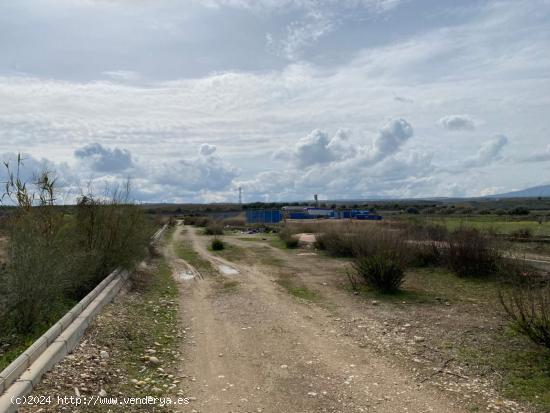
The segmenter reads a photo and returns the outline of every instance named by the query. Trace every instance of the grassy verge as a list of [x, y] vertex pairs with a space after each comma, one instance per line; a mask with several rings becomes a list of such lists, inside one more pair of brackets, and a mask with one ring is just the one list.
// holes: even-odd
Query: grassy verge
[[293, 280], [289, 278], [282, 278], [276, 281], [281, 286], [291, 295], [295, 297], [309, 301], [315, 302], [320, 300], [320, 296], [317, 292], [310, 289], [303, 285], [300, 285]]
[[[179, 344], [184, 333], [179, 325], [178, 310], [178, 290], [168, 265], [163, 258], [155, 259], [146, 271], [139, 271], [132, 276], [133, 286], [130, 290], [118, 296], [115, 302], [107, 305], [93, 323], [72, 355], [68, 357], [47, 374], [32, 394], [38, 397], [55, 395], [73, 397], [78, 389], [81, 396], [90, 397], [104, 391], [104, 398], [143, 397], [147, 396], [164, 397], [185, 397], [177, 373], [179, 362]], [[173, 408], [147, 405], [98, 405], [91, 407], [81, 406], [82, 411], [107, 412], [131, 412], [172, 411]], [[40, 406], [44, 412], [59, 412], [59, 406], [54, 402], [51, 406]], [[36, 407], [30, 406], [22, 409], [22, 413], [34, 412]]]
[[5, 249], [7, 244], [7, 239], [2, 235], [4, 234], [0, 233], [0, 265], [5, 261], [6, 257], [6, 253]]
[[51, 311], [51, 318], [48, 322], [35, 327], [33, 332], [26, 334], [19, 334], [15, 333], [9, 334], [1, 334], [0, 339], [0, 371], [6, 367], [39, 338], [44, 333], [63, 316], [76, 304], [76, 301], [72, 301], [66, 300], [66, 301], [57, 305], [55, 309]]
[[529, 402], [538, 407], [543, 411], [550, 411], [550, 352], [539, 346], [533, 344], [524, 337], [508, 329], [498, 331], [491, 335], [490, 340], [478, 343], [474, 346], [461, 346], [457, 351], [458, 358], [467, 363], [474, 366], [481, 371], [497, 371], [502, 377], [499, 387], [503, 395], [512, 399]]
[[216, 285], [218, 294], [228, 294], [235, 293], [238, 291], [240, 283], [238, 281], [234, 280], [229, 280], [223, 277], [219, 277], [215, 279], [218, 281]]
[[359, 285], [359, 293], [366, 298], [378, 299], [390, 302], [401, 303], [432, 304], [451, 303], [474, 304], [485, 304], [490, 303], [495, 308], [499, 308], [498, 291], [507, 291], [511, 286], [501, 283], [495, 278], [484, 279], [473, 277], [460, 277], [444, 268], [434, 267], [407, 270], [405, 280], [400, 290], [393, 293], [380, 293], [363, 285]]
[[191, 241], [187, 240], [179, 241], [175, 244], [176, 255], [191, 265], [201, 273], [212, 273], [214, 270], [211, 263], [207, 260], [201, 257], [197, 251], [193, 247]]
[[[111, 305], [104, 315], [112, 321], [104, 324], [97, 331], [95, 341], [99, 346], [110, 347], [116, 354], [116, 358], [113, 362], [113, 369], [122, 371], [127, 380], [114, 383], [111, 391], [140, 396], [176, 393], [169, 388], [174, 381], [167, 376], [167, 371], [175, 368], [176, 354], [178, 343], [178, 309], [177, 300], [178, 292], [176, 283], [172, 277], [170, 268], [164, 259], [159, 259], [155, 262], [157, 269], [149, 285], [144, 291], [131, 293], [126, 297], [123, 305]], [[156, 357], [160, 360], [160, 364], [149, 362], [145, 358], [151, 356]]]
[[220, 250], [213, 250], [209, 247], [210, 251], [219, 256], [230, 261], [243, 261], [247, 255], [245, 249], [241, 247], [225, 242], [224, 245], [224, 249]]

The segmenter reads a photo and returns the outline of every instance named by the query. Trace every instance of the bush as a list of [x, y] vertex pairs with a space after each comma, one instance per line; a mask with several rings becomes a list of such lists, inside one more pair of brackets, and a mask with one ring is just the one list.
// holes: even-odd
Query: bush
[[205, 229], [205, 234], [208, 235], [223, 235], [224, 230], [223, 225], [221, 222], [217, 221], [210, 221], [207, 225]]
[[146, 267], [142, 267], [137, 269], [130, 274], [130, 284], [131, 290], [142, 293], [150, 290], [154, 282], [155, 277], [153, 273]]
[[352, 257], [353, 255], [352, 236], [348, 233], [343, 232], [336, 228], [331, 228], [324, 232], [316, 235], [315, 247], [322, 250], [326, 250], [330, 255], [340, 257]]
[[418, 208], [414, 207], [410, 207], [406, 209], [406, 212], [409, 214], [419, 214], [419, 212]]
[[223, 224], [228, 226], [235, 227], [245, 227], [246, 225], [246, 219], [243, 217], [229, 217], [231, 218], [226, 218], [223, 220]]
[[531, 229], [529, 228], [521, 228], [511, 232], [511, 234], [510, 235], [515, 238], [519, 238], [528, 239], [533, 237], [533, 233]]
[[404, 271], [402, 263], [391, 256], [386, 254], [379, 254], [377, 255], [361, 257], [355, 260], [353, 265], [357, 275], [363, 279], [368, 286], [381, 292], [388, 293], [398, 291], [405, 277]]
[[518, 206], [509, 211], [509, 214], [512, 215], [529, 215], [530, 211], [527, 207], [522, 206]]
[[299, 241], [298, 237], [296, 237], [289, 227], [284, 226], [279, 233], [279, 237], [285, 244], [287, 248], [294, 248], [298, 247]]
[[78, 269], [75, 264], [66, 258], [70, 245], [69, 240], [63, 235], [61, 216], [50, 213], [41, 207], [37, 207], [14, 214], [9, 230], [9, 242], [7, 248], [7, 263], [0, 277], [0, 285], [4, 302], [0, 321], [2, 329], [13, 330], [19, 333], [31, 333], [48, 323], [66, 299], [66, 295], [76, 281], [73, 277], [73, 272]]
[[459, 228], [450, 234], [448, 244], [447, 259], [447, 263], [450, 268], [458, 274], [462, 276], [478, 276], [490, 274], [496, 271], [501, 260], [501, 253], [488, 236], [473, 228]]
[[503, 306], [508, 316], [512, 323], [513, 328], [518, 332], [526, 336], [535, 343], [550, 349], [550, 287], [547, 286], [543, 288], [536, 288], [518, 289], [506, 297], [501, 294], [500, 299]]
[[216, 251], [223, 250], [225, 247], [223, 241], [217, 238], [214, 238], [211, 243], [211, 246], [212, 250]]
[[132, 268], [136, 263], [145, 257], [150, 235], [152, 231], [141, 209], [137, 206], [128, 203], [129, 187], [121, 191], [114, 190], [109, 199], [97, 199], [91, 194], [81, 197], [77, 204], [73, 230], [76, 238], [75, 249], [76, 258], [79, 263], [81, 281], [74, 290], [74, 298], [78, 299], [97, 284], [107, 274], [119, 266], [128, 269]]
[[424, 244], [419, 244], [411, 246], [410, 259], [410, 265], [417, 267], [423, 267], [439, 265], [442, 259], [441, 251], [440, 250], [435, 242], [428, 242]]
[[[114, 268], [120, 265], [128, 268], [146, 255], [150, 228], [141, 209], [134, 205], [127, 204], [128, 187], [123, 191], [113, 191], [111, 200], [100, 201], [89, 195], [81, 198], [77, 206], [69, 212], [55, 205], [56, 194], [55, 181], [47, 171], [41, 173], [34, 183], [26, 183], [20, 180], [19, 176], [11, 171], [8, 164], [8, 180], [4, 197], [9, 197], [16, 205], [7, 224], [8, 239], [7, 252], [7, 263], [0, 273], [0, 326], [3, 336], [6, 331], [14, 331], [21, 334], [31, 334], [41, 330], [89, 291]], [[17, 172], [22, 162], [19, 158]]]
[[200, 227], [205, 227], [209, 224], [211, 220], [207, 217], [203, 216], [185, 216], [184, 219], [184, 223], [187, 225], [192, 225]]

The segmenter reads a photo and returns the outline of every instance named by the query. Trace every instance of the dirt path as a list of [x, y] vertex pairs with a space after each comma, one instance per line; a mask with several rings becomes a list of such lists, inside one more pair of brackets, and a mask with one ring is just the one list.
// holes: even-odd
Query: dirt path
[[[220, 413], [225, 412], [372, 412], [465, 412], [433, 387], [420, 386], [413, 376], [395, 362], [371, 349], [359, 347], [356, 341], [342, 330], [331, 312], [321, 306], [297, 299], [284, 291], [265, 267], [230, 262], [212, 254], [205, 246], [205, 241], [189, 226], [184, 236], [179, 225], [174, 234], [173, 242], [177, 242], [185, 236], [190, 238], [199, 254], [218, 268], [221, 264], [239, 272], [230, 276], [219, 275], [192, 280], [180, 280], [181, 305], [184, 325], [188, 328], [187, 339], [183, 345], [183, 352], [187, 355], [181, 367], [188, 380], [186, 391], [193, 400], [188, 411]], [[178, 272], [181, 264], [175, 254], [166, 254]]]

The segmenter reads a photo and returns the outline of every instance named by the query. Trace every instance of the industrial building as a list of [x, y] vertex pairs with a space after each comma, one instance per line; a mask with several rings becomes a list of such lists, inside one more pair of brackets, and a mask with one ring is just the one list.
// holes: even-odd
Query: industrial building
[[277, 223], [283, 220], [329, 219], [345, 219], [368, 220], [381, 220], [382, 216], [378, 215], [367, 210], [350, 209], [346, 210], [339, 210], [326, 208], [291, 206], [284, 206], [281, 210], [271, 209], [264, 209], [246, 210], [247, 223]]

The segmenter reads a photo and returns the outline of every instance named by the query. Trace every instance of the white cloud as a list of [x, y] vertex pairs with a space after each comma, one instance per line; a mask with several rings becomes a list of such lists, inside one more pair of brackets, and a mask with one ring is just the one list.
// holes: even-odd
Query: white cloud
[[502, 151], [509, 141], [507, 137], [503, 135], [497, 135], [496, 137], [483, 143], [480, 148], [474, 156], [466, 160], [464, 164], [465, 167], [480, 167], [487, 166], [493, 162], [501, 159]]
[[531, 163], [532, 162], [545, 162], [550, 161], [550, 145], [547, 145], [545, 149], [539, 150], [521, 159], [521, 162]]
[[286, 28], [286, 32], [283, 39], [277, 45], [273, 40], [272, 34], [268, 39], [268, 47], [276, 52], [281, 54], [289, 60], [296, 60], [300, 58], [303, 50], [331, 32], [334, 28], [334, 22], [322, 12], [316, 11], [308, 13], [305, 19], [299, 21], [295, 21], [289, 24]]
[[[124, 184], [129, 178], [132, 186], [132, 196], [139, 201], [157, 201], [174, 202], [210, 200], [222, 197], [224, 192], [230, 189], [234, 180], [239, 174], [239, 170], [229, 163], [213, 155], [212, 144], [208, 150], [212, 152], [193, 158], [182, 158], [160, 162], [144, 159], [135, 159], [127, 149], [109, 149], [97, 144], [91, 144], [75, 150], [73, 163], [59, 163], [44, 158], [39, 159], [23, 153], [20, 174], [22, 181], [32, 183], [36, 175], [42, 171], [49, 171], [57, 180], [60, 198], [64, 202], [73, 202], [86, 186], [90, 186], [100, 193], [105, 188]], [[2, 153], [0, 157], [1, 162], [8, 162], [12, 172], [17, 165], [17, 155], [13, 153]], [[7, 169], [0, 170], [0, 181], [5, 182], [7, 178]]]
[[443, 117], [439, 120], [439, 124], [444, 128], [451, 131], [470, 130], [475, 130], [475, 123], [471, 117], [467, 115], [448, 115]]
[[208, 156], [213, 154], [216, 150], [217, 149], [215, 145], [207, 144], [209, 143], [203, 143], [202, 145], [201, 143], [199, 150], [199, 154], [202, 156]]
[[134, 71], [126, 70], [115, 70], [111, 71], [105, 71], [101, 73], [106, 76], [108, 76], [107, 77], [116, 81], [136, 81], [140, 79], [140, 74]]
[[344, 130], [340, 130], [330, 139], [327, 132], [317, 129], [299, 140], [291, 151], [286, 153], [279, 151], [275, 153], [274, 157], [280, 159], [291, 159], [299, 167], [308, 167], [317, 164], [324, 164], [340, 160], [355, 155], [355, 148], [349, 144], [347, 134]]
[[118, 172], [128, 170], [134, 166], [131, 153], [128, 150], [116, 148], [113, 149], [105, 148], [101, 144], [95, 143], [94, 144], [90, 144], [78, 149], [74, 153], [75, 157], [90, 167], [93, 171], [100, 172]]
[[373, 11], [382, 13], [393, 9], [403, 2], [403, 0], [318, 0], [314, 1], [310, 0], [194, 0], [205, 6], [216, 8], [228, 7], [251, 10], [258, 12], [274, 11], [278, 12], [292, 10], [309, 10], [312, 8], [330, 8], [334, 7], [351, 8], [363, 7]]
[[[258, 199], [291, 196], [301, 199], [312, 190], [344, 197], [363, 194], [446, 195], [462, 191], [473, 195], [487, 187], [500, 186], [520, 187], [538, 176], [535, 162], [547, 159], [546, 153], [530, 153], [547, 145], [546, 111], [550, 104], [548, 75], [550, 71], [548, 7], [537, 1], [523, 3], [519, 9], [512, 1], [477, 6], [467, 21], [453, 21], [452, 25], [423, 26], [421, 30], [390, 38], [384, 35], [379, 39], [355, 37], [349, 56], [317, 45], [327, 63], [305, 61], [310, 46], [324, 38], [328, 43], [351, 34], [339, 22], [338, 1], [323, 2], [322, 15], [330, 26], [317, 38], [296, 42], [295, 55], [299, 61], [289, 65], [274, 56], [257, 56], [243, 46], [244, 53], [260, 66], [246, 65], [232, 52], [224, 71], [209, 71], [190, 76], [173, 72], [154, 77], [137, 68], [144, 76], [132, 82], [120, 81], [134, 75], [115, 70], [101, 74], [105, 68], [133, 67], [129, 64], [103, 64], [93, 79], [110, 76], [111, 81], [83, 80], [76, 75], [67, 80], [53, 72], [34, 76], [4, 69], [0, 78], [0, 152], [20, 152], [86, 168], [94, 176], [134, 175], [144, 199], [218, 199], [229, 194], [236, 180], [249, 182]], [[279, 26], [263, 27], [256, 39], [262, 51], [264, 31], [271, 31], [274, 44], [286, 39], [288, 19], [298, 21], [297, 29], [307, 22], [310, 1], [218, 1], [220, 9], [226, 5], [242, 10], [259, 7], [282, 13], [274, 20], [284, 22]], [[473, 156], [477, 144], [497, 130], [518, 138], [508, 144], [516, 159], [531, 159], [518, 169], [506, 168], [498, 161], [506, 144], [501, 138], [487, 143]], [[121, 168], [133, 164], [129, 169], [106, 172], [116, 147], [131, 154], [131, 161], [121, 153]], [[476, 120], [484, 119], [457, 140], [442, 131], [438, 119], [450, 129], [467, 128]], [[74, 157], [74, 150], [98, 143], [102, 149], [79, 160]], [[414, 133], [406, 121], [393, 121], [376, 133], [380, 121], [391, 115], [414, 123]], [[322, 132], [297, 145], [296, 141], [317, 129]], [[347, 127], [344, 139], [331, 133], [341, 126]], [[457, 165], [452, 174], [432, 165]], [[369, 1], [369, 7], [391, 7], [391, 3]], [[414, 104], [404, 104], [407, 96], [414, 96]], [[217, 160], [211, 165], [205, 160], [215, 155]], [[162, 169], [180, 171], [171, 176]], [[208, 177], [203, 182], [196, 171]], [[16, 62], [17, 53], [9, 57]]]
[[377, 162], [398, 151], [401, 146], [410, 138], [413, 136], [413, 128], [405, 119], [396, 119], [388, 122], [382, 127], [381, 127], [377, 136], [374, 141], [371, 154], [370, 152], [368, 159], [372, 162]]

